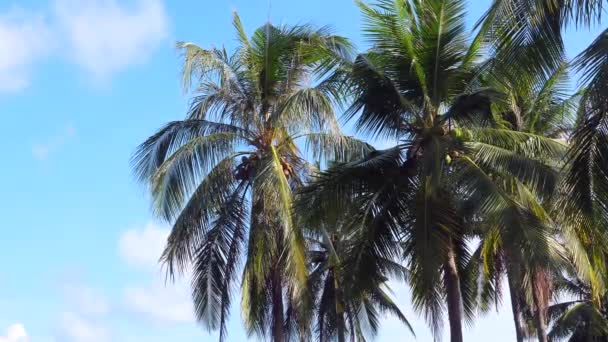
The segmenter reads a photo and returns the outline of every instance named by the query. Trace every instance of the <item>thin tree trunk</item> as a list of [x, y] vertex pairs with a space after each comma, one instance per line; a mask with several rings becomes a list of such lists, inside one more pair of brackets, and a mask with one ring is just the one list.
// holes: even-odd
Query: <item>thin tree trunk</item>
[[337, 332], [338, 342], [346, 342], [345, 335], [345, 330], [344, 311], [343, 292], [340, 286], [338, 279], [338, 275], [332, 270], [334, 278], [334, 288], [336, 299], [336, 314], [338, 322], [337, 323]]
[[513, 319], [515, 326], [516, 336], [517, 342], [524, 342], [524, 329], [522, 323], [522, 314], [520, 304], [520, 294], [513, 278], [514, 276], [510, 270], [507, 274], [507, 279], [510, 293], [512, 310], [513, 314]]
[[346, 341], [345, 334], [344, 313], [343, 312], [338, 312], [338, 323], [337, 332], [338, 342], [344, 342]]
[[284, 316], [283, 293], [282, 283], [281, 278], [281, 273], [275, 269], [272, 282], [272, 334], [273, 342], [285, 342], [285, 338], [284, 323], [285, 323]]
[[542, 272], [542, 270], [534, 270], [532, 278], [532, 295], [535, 308], [535, 314], [534, 312], [538, 341], [541, 342], [548, 342], [547, 329], [546, 307], [545, 292], [543, 287], [547, 286], [547, 281], [545, 276]]
[[450, 248], [444, 267], [444, 278], [447, 295], [447, 305], [450, 328], [450, 342], [463, 342], [462, 321], [463, 309], [462, 298], [460, 288], [460, 281], [459, 274], [456, 262], [456, 256], [452, 245]]

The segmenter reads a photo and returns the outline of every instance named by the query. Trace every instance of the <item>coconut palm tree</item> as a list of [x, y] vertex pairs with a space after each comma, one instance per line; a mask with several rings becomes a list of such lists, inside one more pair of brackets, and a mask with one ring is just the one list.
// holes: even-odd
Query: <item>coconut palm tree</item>
[[496, 184], [492, 174], [504, 173], [541, 194], [552, 189], [557, 177], [555, 169], [546, 163], [546, 158], [557, 158], [563, 153], [563, 144], [543, 136], [496, 127], [492, 104], [503, 100], [498, 92], [478, 86], [479, 60], [483, 39], [481, 35], [470, 41], [464, 25], [464, 1], [454, 0], [404, 1], [396, 2], [385, 0], [371, 6], [359, 3], [365, 19], [364, 33], [373, 48], [355, 58], [348, 76], [353, 101], [346, 113], [347, 119], [358, 115], [355, 127], [376, 137], [397, 139], [401, 142], [395, 147], [370, 153], [360, 160], [338, 164], [319, 174], [313, 184], [302, 190], [304, 201], [336, 211], [348, 210], [343, 198], [353, 199], [358, 209], [348, 213], [352, 231], [364, 237], [346, 262], [352, 278], [375, 272], [378, 260], [390, 259], [401, 253], [406, 260], [415, 308], [423, 312], [436, 336], [441, 329], [443, 311], [448, 313], [451, 341], [462, 341], [462, 320], [473, 318], [476, 298], [473, 274], [466, 267], [471, 256], [466, 245], [481, 217], [508, 225], [516, 217], [531, 225], [539, 226], [523, 205], [516, 202]]
[[[605, 204], [607, 177], [603, 171], [606, 154], [604, 146], [604, 114], [608, 108], [606, 97], [608, 69], [607, 56], [608, 30], [603, 32], [592, 44], [575, 59], [573, 65], [576, 71], [583, 75], [581, 84], [583, 89], [575, 129], [569, 137], [570, 144], [565, 171], [566, 175], [559, 191], [565, 194], [557, 204], [562, 239], [569, 241], [569, 250], [579, 254], [575, 259], [579, 267], [579, 274], [591, 287], [595, 304], [599, 306], [599, 297], [605, 287], [602, 275], [605, 271], [606, 239], [604, 228], [608, 218]], [[533, 1], [496, 0], [480, 25], [489, 41], [494, 42], [493, 47], [513, 60], [519, 58], [524, 61], [512, 64], [527, 65], [530, 69], [548, 71], [555, 69], [564, 54], [562, 30], [573, 23], [579, 30], [601, 22], [605, 2], [601, 0], [579, 1], [555, 1], [551, 0]]]
[[[574, 60], [574, 68], [583, 75], [582, 82], [583, 88], [574, 132], [571, 136], [571, 142], [567, 157], [566, 173], [562, 187], [564, 193], [568, 194], [567, 199], [561, 202], [559, 207], [566, 230], [564, 235], [572, 238], [572, 249], [578, 252], [577, 262], [586, 264], [588, 271], [576, 274], [588, 286], [590, 303], [597, 311], [603, 308], [606, 289], [606, 280], [605, 275], [608, 269], [606, 261], [608, 256], [608, 236], [605, 231], [608, 221], [608, 210], [606, 206], [608, 198], [608, 176], [605, 171], [607, 166], [608, 150], [605, 145], [608, 138], [607, 122], [608, 104], [608, 29]], [[576, 305], [585, 312], [592, 312], [588, 307]]]
[[[528, 310], [534, 312], [539, 341], [546, 340], [546, 313], [551, 291], [550, 273], [553, 262], [552, 258], [564, 252], [555, 238], [557, 233], [553, 217], [550, 213], [552, 199], [557, 193], [550, 196], [539, 194], [519, 183], [509, 174], [494, 174], [496, 178], [500, 177], [502, 181], [502, 191], [509, 194], [517, 203], [521, 203], [528, 213], [534, 215], [538, 226], [519, 225], [516, 219], [509, 226], [489, 225], [486, 230], [480, 233], [481, 243], [476, 255], [482, 260], [484, 287], [482, 291], [482, 309], [488, 309], [488, 303], [497, 302], [496, 296], [500, 295], [501, 277], [502, 271], [506, 275], [510, 294], [517, 339], [522, 342], [526, 332], [523, 313]], [[550, 75], [526, 75], [526, 71], [517, 64], [507, 66], [500, 62], [502, 58], [495, 58], [490, 64], [483, 78], [494, 88], [506, 95], [507, 100], [497, 112], [498, 124], [517, 131], [540, 135], [556, 139], [563, 139], [572, 129], [572, 120], [578, 96], [568, 96], [567, 64], [563, 63]], [[545, 161], [560, 169], [562, 158]], [[544, 228], [535, 232], [529, 228]]]
[[348, 153], [362, 154], [368, 147], [342, 135], [331, 105], [340, 98], [336, 82], [322, 76], [337, 67], [336, 61], [348, 59], [352, 48], [347, 39], [334, 35], [328, 27], [316, 28], [309, 25], [275, 26], [269, 23], [256, 30], [249, 39], [236, 13], [233, 18], [239, 44], [232, 54], [219, 48], [204, 49], [192, 43], [177, 44], [184, 56], [184, 87], [194, 90], [191, 105], [185, 120], [171, 121], [139, 146], [133, 158], [133, 167], [140, 181], [150, 186], [154, 212], [173, 225], [162, 259], [171, 277], [191, 270], [193, 302], [197, 318], [209, 329], [220, 329], [220, 341], [226, 338], [226, 326], [235, 280], [240, 279], [242, 313], [248, 333], [271, 337], [273, 341], [285, 341], [289, 338], [286, 326], [288, 307], [292, 318], [297, 316], [302, 327], [306, 326], [304, 313], [310, 304], [307, 294], [308, 271], [304, 236], [291, 215], [292, 191], [303, 181], [309, 167], [298, 147], [297, 139], [302, 139], [315, 155], [340, 160]]
[[[376, 336], [379, 329], [381, 320], [381, 314], [387, 313], [396, 317], [413, 333], [410, 323], [390, 297], [387, 283], [388, 277], [384, 276], [378, 279], [366, 280], [371, 286], [361, 289], [353, 287], [342, 260], [348, 258], [351, 253], [350, 249], [353, 244], [349, 240], [355, 236], [342, 229], [347, 227], [339, 224], [322, 228], [309, 239], [309, 251], [311, 287], [315, 296], [314, 315], [316, 319], [314, 330], [319, 342], [336, 340], [340, 342], [345, 342], [349, 336], [351, 341], [366, 341], [366, 332]], [[383, 269], [390, 269], [392, 273], [403, 278], [406, 273], [405, 269], [395, 261], [383, 259], [378, 261]]]

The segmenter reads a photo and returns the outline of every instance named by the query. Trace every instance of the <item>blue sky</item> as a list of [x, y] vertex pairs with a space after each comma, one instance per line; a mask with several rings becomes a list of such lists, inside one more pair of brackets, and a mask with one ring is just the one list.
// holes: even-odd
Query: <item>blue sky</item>
[[[142, 187], [136, 184], [129, 168], [129, 158], [135, 147], [165, 122], [183, 117], [187, 102], [180, 89], [179, 80], [180, 60], [172, 45], [177, 40], [195, 41], [203, 46], [232, 46], [234, 42], [231, 20], [231, 12], [236, 9], [250, 32], [268, 17], [268, 2], [247, 0], [187, 1], [149, 0], [129, 1], [107, 0], [5, 0], [0, 3], [0, 116], [3, 128], [0, 140], [3, 156], [0, 171], [0, 211], [2, 239], [0, 278], [0, 342], [63, 342], [200, 341], [215, 340], [193, 321], [186, 282], [166, 286], [156, 262], [168, 228], [155, 221]], [[273, 0], [270, 13], [272, 22], [329, 24], [364, 48], [359, 30], [361, 17], [351, 0], [317, 0], [301, 1]], [[510, 341], [514, 337], [508, 307], [477, 321], [466, 333], [466, 341]], [[419, 341], [430, 341], [431, 336], [422, 319], [411, 311], [407, 288], [395, 286], [398, 301], [414, 325]], [[579, 51], [597, 35], [598, 27], [591, 31], [567, 32], [567, 43], [570, 57]], [[387, 319], [377, 341], [409, 340], [411, 335], [393, 320]], [[245, 340], [237, 305], [233, 310], [229, 330], [231, 341]], [[489, 0], [470, 1], [469, 24], [487, 8]]]

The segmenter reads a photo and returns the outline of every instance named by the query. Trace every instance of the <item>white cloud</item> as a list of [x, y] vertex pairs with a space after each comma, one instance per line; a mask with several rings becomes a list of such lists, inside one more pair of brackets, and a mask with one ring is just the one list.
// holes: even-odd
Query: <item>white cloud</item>
[[8, 327], [5, 336], [0, 336], [0, 342], [28, 342], [28, 335], [23, 325], [19, 323], [17, 323]]
[[69, 284], [64, 289], [66, 298], [71, 307], [76, 311], [85, 315], [96, 316], [106, 315], [110, 310], [110, 306], [106, 298], [99, 290], [89, 287], [81, 285]]
[[158, 269], [159, 266], [158, 261], [164, 248], [169, 232], [167, 228], [161, 227], [151, 222], [139, 229], [130, 229], [123, 233], [119, 240], [119, 251], [124, 260], [130, 265], [140, 267], [147, 269]]
[[163, 285], [158, 260], [165, 246], [169, 230], [150, 221], [145, 226], [125, 231], [119, 239], [119, 251], [121, 256], [128, 264], [151, 272], [151, 280], [150, 284], [126, 287], [124, 291], [124, 302], [128, 311], [156, 320], [172, 322], [193, 322], [193, 309], [188, 289], [183, 283]]
[[154, 320], [170, 322], [194, 322], [193, 305], [192, 307], [191, 298], [185, 286], [171, 285], [165, 286], [158, 283], [153, 285], [145, 287], [130, 287], [125, 289], [124, 294], [125, 303], [129, 311], [145, 316]]
[[60, 336], [62, 341], [75, 342], [107, 342], [111, 340], [107, 329], [103, 326], [93, 322], [85, 318], [78, 314], [71, 312], [66, 312], [61, 316], [60, 331]]
[[[48, 12], [34, 13], [14, 8], [5, 13], [0, 13], [0, 77], [0, 93], [20, 90], [28, 86], [34, 64], [47, 55], [69, 58], [93, 76], [95, 81], [104, 81], [114, 74], [123, 70], [132, 65], [143, 63], [160, 45], [168, 37], [169, 22], [162, 0], [136, 0], [132, 7], [119, 0], [54, 0], [54, 11]], [[35, 154], [43, 156], [49, 152], [43, 146], [38, 146]]]
[[7, 92], [20, 90], [28, 85], [30, 81], [31, 69], [34, 63], [46, 54], [50, 48], [49, 44], [51, 35], [50, 29], [44, 20], [42, 16], [17, 9], [12, 9], [6, 14], [0, 14], [0, 92]]
[[44, 143], [37, 143], [32, 146], [32, 155], [38, 160], [43, 161], [48, 159], [50, 155], [58, 149], [62, 147], [67, 141], [75, 136], [76, 132], [74, 126], [68, 122], [60, 133], [47, 139]]
[[136, 0], [136, 6], [129, 8], [115, 0], [55, 0], [55, 11], [62, 34], [67, 37], [71, 58], [94, 76], [97, 80], [103, 80], [112, 74], [122, 70], [131, 65], [143, 62], [159, 45], [167, 37], [168, 21], [163, 4], [161, 0]]

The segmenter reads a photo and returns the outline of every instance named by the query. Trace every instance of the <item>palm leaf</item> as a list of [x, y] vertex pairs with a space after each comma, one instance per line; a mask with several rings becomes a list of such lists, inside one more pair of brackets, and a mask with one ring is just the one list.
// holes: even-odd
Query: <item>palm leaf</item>
[[230, 306], [230, 299], [234, 280], [236, 279], [235, 272], [244, 239], [247, 219], [246, 204], [243, 197], [243, 187], [236, 189], [229, 200], [218, 211], [217, 216], [211, 224], [194, 256], [194, 261], [192, 277], [194, 306], [197, 319], [207, 326], [208, 330], [220, 329], [220, 342], [225, 339], [227, 332], [228, 311]]
[[172, 277], [178, 272], [183, 272], [204, 239], [214, 220], [218, 211], [230, 198], [235, 181], [232, 175], [233, 159], [228, 157], [217, 164], [209, 173], [192, 194], [189, 200], [184, 206], [174, 223], [161, 259], [168, 266], [168, 274]]

